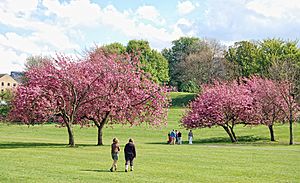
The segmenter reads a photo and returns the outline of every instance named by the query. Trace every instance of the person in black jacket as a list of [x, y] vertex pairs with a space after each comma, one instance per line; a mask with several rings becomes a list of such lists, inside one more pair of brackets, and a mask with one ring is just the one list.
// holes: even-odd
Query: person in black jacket
[[124, 150], [125, 156], [125, 172], [129, 171], [128, 170], [128, 166], [129, 162], [130, 164], [131, 169], [129, 170], [133, 171], [133, 161], [136, 156], [136, 152], [134, 142], [133, 144], [133, 139], [129, 139], [129, 141], [125, 146]]

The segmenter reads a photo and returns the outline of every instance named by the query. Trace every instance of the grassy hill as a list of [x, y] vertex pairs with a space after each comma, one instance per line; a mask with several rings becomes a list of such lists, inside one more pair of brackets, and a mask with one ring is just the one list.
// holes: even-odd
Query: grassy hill
[[170, 94], [172, 99], [172, 103], [171, 107], [176, 108], [176, 107], [178, 108], [182, 107], [186, 107], [190, 101], [191, 101], [198, 95], [194, 93], [178, 92], [171, 92]]
[[[118, 125], [113, 128], [108, 127], [104, 129], [104, 146], [95, 146], [97, 135], [96, 127], [86, 128], [74, 127], [76, 148], [70, 148], [66, 146], [68, 137], [66, 128], [58, 128], [51, 124], [34, 126], [12, 125], [0, 124], [0, 182], [173, 182], [244, 182], [300, 182], [300, 147], [299, 124], [295, 125], [294, 132], [296, 145], [288, 146], [288, 125], [276, 125], [275, 130], [276, 142], [271, 143], [269, 139], [268, 128], [264, 126], [252, 127], [237, 126], [236, 132], [239, 142], [233, 145], [222, 128], [200, 129], [194, 131], [195, 140], [193, 145], [187, 145], [187, 131], [179, 126], [179, 121], [184, 111], [183, 108], [176, 107], [170, 109], [169, 114], [168, 125], [157, 129], [143, 125], [136, 127], [131, 127]], [[137, 149], [137, 155], [134, 172], [124, 172], [124, 161], [123, 148], [129, 137], [134, 138]], [[119, 163], [118, 172], [108, 172], [112, 162], [110, 154], [110, 145], [113, 137], [118, 137], [122, 146]], [[183, 132], [184, 145], [166, 145], [167, 133], [174, 128]]]

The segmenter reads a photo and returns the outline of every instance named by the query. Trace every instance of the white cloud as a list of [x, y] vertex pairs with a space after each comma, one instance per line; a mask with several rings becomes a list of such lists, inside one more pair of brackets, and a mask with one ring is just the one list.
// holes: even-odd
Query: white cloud
[[[150, 42], [153, 41], [157, 42], [162, 41], [161, 45], [166, 42], [170, 42], [183, 34], [179, 27], [169, 32], [166, 28], [158, 28], [154, 25], [147, 23], [142, 23], [141, 21], [142, 19], [151, 21], [153, 23], [162, 25], [165, 21], [161, 16], [157, 9], [153, 6], [140, 6], [134, 13], [130, 10], [126, 11], [120, 11], [116, 9], [114, 5], [109, 5], [103, 8], [86, 0], [78, 2], [71, 1], [70, 3], [61, 3], [57, 0], [44, 0], [43, 4], [48, 10], [48, 14], [55, 14], [60, 21], [71, 22], [67, 26], [73, 27], [74, 26], [86, 26], [93, 23], [96, 26], [102, 25], [110, 28], [121, 33], [126, 36], [130, 39], [148, 39]], [[91, 20], [91, 11], [94, 18]], [[90, 22], [88, 25], [86, 22]]]
[[291, 40], [299, 39], [299, 35], [300, 19], [295, 17], [300, 17], [300, 5], [296, 3], [298, 0], [285, 1], [273, 0], [251, 0], [243, 1], [229, 0], [225, 1], [219, 0], [210, 0], [203, 7], [203, 14], [197, 21], [194, 27], [198, 30], [197, 35], [204, 37], [214, 38], [225, 41], [240, 40], [253, 40], [270, 38], [275, 37], [285, 39], [293, 39]]
[[102, 24], [110, 26], [112, 29], [120, 31], [124, 33], [125, 35], [130, 36], [134, 36], [138, 34], [138, 32], [135, 26], [135, 20], [132, 19], [128, 14], [128, 12], [123, 12], [123, 13], [117, 10], [113, 5], [109, 5], [103, 9], [101, 13], [102, 15], [100, 20]]
[[[173, 26], [177, 29], [181, 30], [183, 36], [188, 36], [192, 37], [197, 36], [197, 31], [195, 27], [194, 26], [194, 21], [192, 21], [188, 19], [184, 18], [179, 18], [181, 19], [177, 20], [176, 24]], [[184, 35], [183, 33], [184, 31]]]
[[[169, 45], [174, 40], [182, 36], [186, 35], [181, 28], [181, 26], [189, 26], [190, 21], [183, 19], [172, 25], [164, 25], [165, 21], [157, 9], [153, 6], [142, 6], [133, 11], [131, 9], [121, 11], [117, 9], [112, 4], [102, 8], [97, 4], [93, 3], [88, 0], [73, 0], [69, 1], [49, 0], [31, 0], [25, 1], [21, 0], [11, 1], [0, 1], [0, 24], [4, 25], [8, 30], [0, 34], [0, 47], [1, 63], [0, 72], [22, 69], [27, 56], [34, 55], [52, 55], [56, 52], [63, 52], [66, 54], [71, 54], [93, 44], [86, 41], [87, 37], [92, 38], [94, 42], [99, 42], [97, 37], [91, 37], [82, 30], [87, 30], [91, 32], [98, 31], [100, 36], [106, 36], [101, 34], [101, 28], [105, 27], [122, 36], [126, 39], [147, 39], [153, 48], [161, 49]], [[112, 41], [120, 41], [113, 38]], [[108, 36], [113, 36], [114, 34]]]
[[131, 39], [145, 39], [152, 43], [155, 48], [161, 49], [165, 46], [170, 44], [173, 40], [178, 38], [184, 34], [180, 28], [176, 25], [172, 26], [169, 32], [166, 28], [158, 28], [150, 24], [146, 24], [138, 21], [132, 18], [132, 14], [126, 11], [122, 12], [118, 11], [114, 6], [110, 5], [103, 9], [103, 16], [101, 16], [101, 22], [105, 25], [107, 25], [116, 30], [120, 31]]
[[22, 71], [24, 66], [24, 62], [27, 57], [27, 55], [23, 53], [22, 54], [18, 54], [14, 51], [11, 49], [6, 49], [0, 45], [0, 53], [1, 57], [0, 66], [0, 73], [2, 74], [4, 73], [11, 74], [8, 72], [13, 71]]
[[69, 2], [71, 3], [61, 3], [57, 0], [44, 0], [43, 5], [48, 9], [47, 14], [49, 15], [54, 14], [63, 21], [63, 20], [67, 22], [64, 22], [68, 24], [71, 26], [94, 26], [98, 24], [99, 19], [101, 15], [101, 11], [100, 7], [96, 4], [92, 3], [88, 0], [72, 1]]
[[54, 26], [54, 27], [33, 33], [33, 38], [34, 36], [35, 41], [41, 45], [48, 45], [50, 46], [54, 49], [58, 51], [70, 50], [75, 49], [79, 49], [80, 47], [79, 45], [72, 42], [70, 37], [68, 35], [68, 31]]
[[220, 42], [221, 44], [227, 46], [225, 47], [233, 46], [235, 42], [239, 41], [240, 40], [228, 41], [220, 40]]
[[28, 16], [32, 11], [36, 10], [36, 9], [38, 5], [38, 0], [25, 0], [27, 1], [21, 0], [2, 0], [0, 3], [0, 9], [10, 11], [15, 14], [24, 15]]
[[193, 23], [189, 20], [185, 18], [180, 18], [176, 23], [176, 25], [183, 25], [189, 27], [191, 27]]
[[39, 53], [41, 49], [40, 49], [38, 45], [34, 43], [34, 37], [23, 37], [13, 32], [9, 32], [5, 34], [4, 35], [0, 34], [0, 40], [1, 44], [0, 45], [5, 47], [13, 49], [17, 51], [29, 53], [35, 54]]
[[[14, 33], [6, 33], [5, 37], [6, 37], [5, 41], [1, 44], [11, 45], [15, 49], [25, 52], [30, 53], [36, 53], [42, 50], [40, 45], [47, 45], [57, 50], [62, 50], [75, 49], [80, 47], [71, 41], [68, 35], [68, 26], [62, 25], [63, 23], [59, 22], [55, 22], [48, 21], [44, 22], [33, 17], [27, 16], [20, 16], [14, 12], [18, 11], [13, 6], [12, 0], [8, 2], [2, 2], [0, 8], [0, 18], [1, 16], [0, 23], [5, 25], [16, 28], [20, 30], [28, 30], [32, 32], [30, 33], [24, 34], [21, 36]], [[37, 2], [29, 1], [27, 3], [31, 5], [24, 5], [23, 10], [21, 7], [20, 12], [22, 9], [22, 13], [28, 14], [32, 14], [34, 10], [37, 10]], [[2, 34], [1, 40], [4, 39]]]
[[161, 17], [159, 11], [153, 6], [143, 6], [139, 7], [136, 11], [137, 15], [141, 18], [147, 20], [149, 20], [155, 23], [164, 24], [165, 22], [166, 21], [162, 18]]
[[286, 19], [290, 21], [292, 20], [295, 21], [299, 21], [300, 13], [300, 5], [299, 0], [291, 0], [287, 1], [277, 0], [267, 0], [263, 1], [259, 0], [255, 0], [248, 2], [246, 5], [247, 8], [257, 13], [269, 18]]
[[177, 9], [180, 15], [184, 15], [189, 13], [193, 11], [195, 9], [196, 5], [195, 5], [190, 1], [179, 1], [177, 5]]

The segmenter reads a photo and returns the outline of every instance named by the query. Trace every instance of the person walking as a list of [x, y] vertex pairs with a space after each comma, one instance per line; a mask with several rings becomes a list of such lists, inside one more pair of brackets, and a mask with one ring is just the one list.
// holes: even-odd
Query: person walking
[[168, 133], [168, 139], [167, 144], [171, 144], [172, 140], [170, 133]]
[[188, 138], [189, 144], [192, 144], [193, 138], [193, 133], [191, 129], [188, 134]]
[[133, 141], [134, 140], [130, 138], [128, 143], [126, 144], [124, 149], [125, 157], [125, 172], [128, 172], [129, 163], [130, 165], [130, 171], [133, 171], [133, 161], [135, 157], [136, 159], [136, 151], [135, 146]]
[[178, 137], [178, 144], [181, 145], [182, 143], [182, 135], [180, 131], [179, 130], [177, 135]]
[[175, 143], [176, 134], [174, 130], [174, 128], [170, 133], [171, 139], [172, 137], [171, 145], [174, 145]]
[[175, 138], [176, 142], [175, 140], [176, 144], [179, 144], [178, 133], [177, 129], [176, 131], [175, 129]]
[[112, 167], [110, 169], [111, 173], [112, 172], [117, 170], [117, 163], [119, 155], [120, 150], [119, 141], [116, 137], [115, 139], [114, 137], [113, 142], [111, 145], [111, 154], [113, 161]]

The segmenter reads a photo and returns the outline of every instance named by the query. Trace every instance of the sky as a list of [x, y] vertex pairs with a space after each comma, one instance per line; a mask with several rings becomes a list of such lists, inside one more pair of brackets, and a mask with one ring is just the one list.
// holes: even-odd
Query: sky
[[126, 45], [129, 40], [136, 39], [141, 39], [149, 41], [151, 47], [158, 50], [172, 47], [172, 41], [184, 36], [215, 39], [228, 46], [237, 41], [246, 40], [260, 40], [268, 38], [281, 38], [287, 40], [296, 40], [300, 38], [300, 0], [0, 0], [0, 73], [9, 73], [13, 71], [22, 71], [27, 57], [37, 55], [45, 56], [49, 55], [53, 56], [57, 53], [72, 55], [80, 54], [82, 51], [98, 45], [103, 45], [115, 42], [119, 42]]

